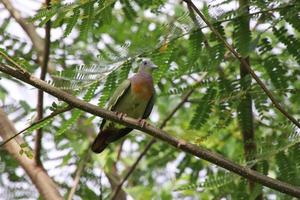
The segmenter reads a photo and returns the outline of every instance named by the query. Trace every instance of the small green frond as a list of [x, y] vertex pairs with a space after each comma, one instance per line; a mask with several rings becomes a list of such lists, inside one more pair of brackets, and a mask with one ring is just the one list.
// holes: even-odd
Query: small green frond
[[267, 72], [272, 82], [277, 89], [281, 89], [289, 87], [288, 86], [288, 79], [286, 75], [287, 71], [282, 65], [275, 55], [272, 55], [265, 59], [264, 58], [263, 66]]
[[166, 74], [169, 69], [171, 61], [171, 59], [173, 52], [173, 47], [171, 44], [167, 49], [162, 52], [161, 52], [158, 50], [155, 51], [149, 56], [154, 63], [158, 66], [158, 70], [154, 72], [154, 82], [156, 82], [160, 81], [162, 77], [166, 75]]
[[41, 27], [43, 26], [55, 15], [57, 14], [57, 11], [53, 9], [52, 9], [48, 12], [47, 13], [47, 14], [43, 20], [37, 25]]
[[58, 8], [57, 6], [52, 6], [52, 8], [50, 9], [42, 8], [44, 9], [39, 10], [35, 16], [30, 19], [30, 21], [36, 21], [45, 17], [46, 18], [50, 16], [53, 16], [53, 13], [57, 13], [56, 12]]
[[[60, 128], [56, 133], [57, 137], [58, 136], [62, 134], [67, 130], [69, 129], [69, 127], [76, 123], [76, 122], [83, 113], [84, 112], [78, 109], [75, 109], [72, 113], [72, 114], [71, 118], [64, 122], [62, 122], [62, 124]], [[97, 89], [99, 85], [99, 81], [95, 81], [94, 83], [90, 85], [83, 98], [83, 100], [89, 102], [94, 96]]]
[[207, 190], [211, 190], [220, 188], [231, 183], [235, 180], [236, 176], [235, 176], [231, 173], [222, 173], [222, 172], [215, 175], [208, 176], [206, 180], [203, 182], [199, 184], [188, 184], [180, 186], [179, 187], [175, 189], [175, 191], [194, 190], [200, 189]]
[[123, 4], [123, 12], [124, 12], [126, 17], [131, 20], [135, 19], [137, 17], [137, 13], [136, 12], [132, 6], [129, 0], [123, 0], [119, 1]]
[[98, 87], [100, 82], [99, 81], [95, 81], [88, 89], [86, 93], [83, 98], [84, 101], [88, 102], [94, 97], [95, 93], [95, 91], [96, 91]]
[[190, 128], [195, 129], [199, 129], [208, 119], [213, 107], [213, 103], [212, 103], [217, 93], [216, 89], [210, 88], [202, 98], [199, 103], [196, 109], [195, 110], [193, 117], [190, 123]]
[[190, 35], [189, 42], [190, 47], [189, 48], [190, 54], [190, 58], [189, 62], [192, 63], [194, 63], [199, 57], [199, 56], [201, 53], [204, 37], [204, 35], [202, 31], [200, 30], [196, 31], [195, 31]]
[[297, 31], [300, 31], [300, 22], [299, 13], [300, 5], [299, 1], [294, 1], [295, 5], [286, 7], [287, 8], [281, 9], [280, 10], [280, 14], [281, 14], [283, 19], [293, 26]]
[[72, 114], [71, 118], [63, 122], [62, 123], [59, 130], [57, 131], [55, 135], [58, 136], [59, 136], [69, 129], [69, 127], [70, 127], [76, 123], [76, 122], [83, 113], [82, 111], [78, 109], [74, 109], [72, 113]]
[[283, 43], [287, 46], [286, 50], [293, 56], [298, 63], [299, 65], [300, 63], [300, 42], [297, 38], [290, 34], [288, 34], [288, 30], [284, 27], [283, 26], [278, 29], [275, 27], [273, 27], [273, 31], [275, 36], [277, 37], [279, 41]]
[[132, 66], [132, 62], [127, 61], [127, 62], [124, 63], [120, 70], [119, 69], [118, 78], [117, 85], [121, 84], [124, 80], [128, 78], [128, 75], [130, 71]]
[[66, 20], [67, 25], [65, 30], [64, 33], [64, 37], [68, 36], [71, 32], [75, 25], [78, 21], [80, 14], [80, 10], [81, 9], [77, 8], [73, 10], [73, 15]]
[[116, 87], [117, 78], [117, 74], [114, 70], [114, 72], [110, 73], [106, 80], [106, 81], [102, 90], [101, 95], [98, 102], [98, 106], [103, 108], [110, 97], [110, 95], [114, 90]]
[[82, 40], [86, 40], [90, 29], [93, 28], [94, 11], [94, 5], [95, 1], [93, 0], [91, 1], [90, 1], [83, 6], [82, 7], [84, 11], [84, 14], [81, 25], [80, 26], [80, 36]]
[[233, 173], [226, 173], [222, 174], [221, 172], [221, 174], [210, 176], [206, 179], [203, 185], [204, 188], [209, 189], [213, 189], [221, 187], [230, 183], [234, 181], [234, 177], [235, 178], [237, 177], [232, 174]]
[[258, 49], [261, 55], [265, 54], [266, 53], [271, 51], [273, 47], [272, 46], [270, 40], [269, 42], [269, 38], [262, 38], [261, 41], [260, 45], [259, 43], [259, 47]]
[[[268, 102], [268, 97], [265, 95], [252, 95], [252, 97], [254, 101], [255, 108], [258, 112], [260, 119], [262, 120], [267, 118], [266, 115], [267, 112], [268, 114], [270, 107], [268, 106], [270, 106]], [[259, 86], [255, 85], [254, 85], [252, 89], [252, 93], [257, 94], [261, 93], [262, 91], [262, 90]]]
[[235, 46], [237, 47], [238, 51], [243, 57], [247, 57], [248, 56], [250, 52], [251, 36], [250, 27], [249, 29], [248, 20], [249, 20], [247, 16], [239, 16], [241, 17], [237, 17], [234, 21], [234, 34]]
[[38, 129], [40, 129], [46, 126], [52, 122], [54, 118], [50, 118], [33, 126], [26, 130], [25, 134], [27, 134], [25, 135], [29, 134]]

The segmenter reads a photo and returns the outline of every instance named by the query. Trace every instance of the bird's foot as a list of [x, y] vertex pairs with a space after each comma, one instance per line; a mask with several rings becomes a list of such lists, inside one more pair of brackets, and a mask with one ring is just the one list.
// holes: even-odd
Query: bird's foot
[[179, 139], [177, 146], [177, 148], [179, 148], [183, 145], [186, 145], [187, 143], [185, 140]]
[[128, 115], [125, 113], [119, 112], [115, 112], [119, 120], [123, 120], [123, 117], [126, 117]]
[[144, 127], [149, 125], [147, 121], [145, 120], [147, 119], [139, 119], [138, 121], [141, 127], [144, 128]]

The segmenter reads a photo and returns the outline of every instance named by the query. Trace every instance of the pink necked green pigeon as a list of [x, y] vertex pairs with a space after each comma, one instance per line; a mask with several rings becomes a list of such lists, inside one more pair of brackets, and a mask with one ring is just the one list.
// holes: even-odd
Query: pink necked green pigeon
[[[144, 59], [140, 64], [138, 72], [135, 75], [121, 83], [117, 88], [113, 94], [108, 102], [107, 109], [120, 113], [125, 114], [130, 117], [138, 119], [146, 119], [150, 114], [152, 110], [154, 103], [155, 96], [155, 92], [153, 83], [152, 72], [157, 66], [153, 64], [150, 60]], [[91, 148], [93, 152], [97, 153], [101, 153], [105, 149], [109, 143], [113, 142], [119, 139], [127, 134], [132, 131], [132, 128], [117, 124], [113, 122], [103, 119], [102, 123], [100, 127], [100, 131], [93, 143]]]

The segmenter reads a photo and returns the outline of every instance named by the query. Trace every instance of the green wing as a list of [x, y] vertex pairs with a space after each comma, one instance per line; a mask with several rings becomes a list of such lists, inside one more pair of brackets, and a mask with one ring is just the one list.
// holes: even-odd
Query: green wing
[[128, 92], [131, 85], [131, 84], [130, 80], [126, 79], [128, 80], [124, 80], [117, 88], [109, 100], [107, 105], [107, 109], [113, 111], [115, 107], [119, 101], [123, 96], [124, 95]]
[[[130, 88], [131, 84], [130, 80], [126, 79], [128, 80], [124, 80], [116, 89], [109, 100], [107, 105], [107, 109], [113, 111], [120, 100], [123, 96], [127, 94]], [[102, 129], [106, 121], [104, 118], [103, 120], [100, 127]]]

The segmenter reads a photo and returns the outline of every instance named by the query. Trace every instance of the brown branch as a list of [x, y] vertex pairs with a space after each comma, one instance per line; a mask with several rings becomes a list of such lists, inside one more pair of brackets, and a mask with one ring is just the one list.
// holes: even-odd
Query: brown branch
[[[109, 173], [104, 171], [105, 174], [109, 181], [111, 186], [111, 190], [114, 191], [115, 191], [118, 186], [120, 182], [121, 181], [117, 172], [114, 168], [109, 172]], [[127, 196], [125, 192], [123, 190], [119, 190], [121, 191], [117, 194], [116, 199], [119, 200], [124, 200], [128, 199], [125, 197]]]
[[[38, 190], [44, 200], [63, 200], [63, 197], [59, 193], [57, 186], [53, 181], [43, 169], [35, 165], [35, 162], [24, 154], [22, 155], [19, 153], [21, 149], [20, 144], [25, 142], [21, 137], [14, 137], [16, 138], [8, 143], [6, 143], [4, 147], [9, 154], [20, 164], [32, 181], [32, 182]], [[3, 140], [7, 140], [17, 133], [16, 132], [15, 128], [1, 108], [0, 111], [0, 135]]]
[[[46, 75], [47, 71], [49, 58], [50, 50], [50, 46], [51, 40], [50, 42], [51, 34], [51, 20], [50, 20], [46, 23], [45, 30], [45, 42], [43, 60], [41, 69], [40, 78], [41, 80], [45, 80]], [[43, 136], [42, 128], [38, 128], [36, 135], [35, 148], [35, 160], [37, 165], [42, 166], [41, 159], [40, 160], [41, 155], [42, 143], [42, 134]], [[42, 90], [38, 90], [37, 105], [37, 115], [36, 120], [38, 121], [42, 119], [43, 117], [43, 109], [44, 95]], [[50, 7], [50, 0], [46, 0], [46, 5], [48, 10]]]
[[291, 115], [283, 108], [273, 95], [272, 93], [260, 79], [255, 73], [245, 59], [242, 57], [240, 55], [220, 34], [201, 12], [193, 3], [191, 0], [184, 0], [188, 5], [192, 7], [194, 11], [198, 14], [211, 30], [222, 42], [226, 47], [240, 62], [243, 66], [251, 75], [255, 80], [257, 83], [263, 90], [277, 109], [286, 117], [299, 128], [300, 128], [300, 123]]
[[81, 160], [75, 173], [75, 175], [72, 188], [71, 189], [67, 198], [67, 200], [72, 200], [75, 193], [80, 180], [80, 177], [83, 171], [85, 166], [90, 158], [90, 152], [88, 148], [87, 151], [84, 155], [84, 158]]
[[269, 177], [261, 174], [247, 167], [239, 165], [217, 153], [211, 152], [205, 148], [186, 142], [183, 143], [182, 140], [177, 139], [166, 132], [151, 125], [144, 126], [137, 120], [126, 116], [121, 119], [117, 114], [111, 111], [100, 108], [97, 106], [86, 102], [77, 98], [76, 97], [50, 85], [43, 81], [29, 74], [21, 72], [14, 68], [0, 63], [0, 71], [21, 80], [58, 98], [72, 106], [89, 113], [126, 126], [139, 130], [165, 142], [179, 150], [189, 153], [199, 158], [201, 158], [216, 165], [235, 173], [245, 178], [261, 184], [265, 186], [273, 189], [296, 197], [300, 197], [300, 187], [295, 186]]
[[57, 115], [70, 110], [73, 108], [70, 106], [68, 106], [59, 110], [55, 111], [46, 117], [38, 121], [36, 121], [27, 127], [15, 134], [10, 137], [0, 144], [0, 147], [4, 146], [7, 143], [18, 136], [23, 133], [27, 130], [38, 124], [43, 122]]
[[124, 140], [120, 143], [119, 147], [116, 160], [116, 163], [120, 160], [122, 151], [123, 149]]

